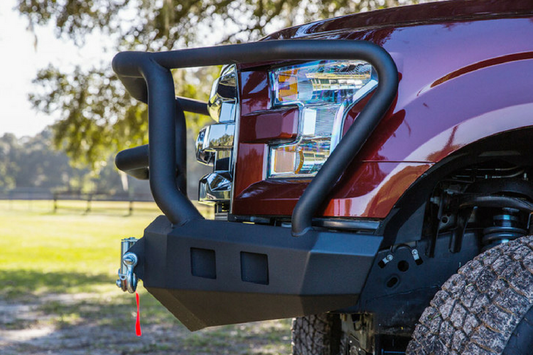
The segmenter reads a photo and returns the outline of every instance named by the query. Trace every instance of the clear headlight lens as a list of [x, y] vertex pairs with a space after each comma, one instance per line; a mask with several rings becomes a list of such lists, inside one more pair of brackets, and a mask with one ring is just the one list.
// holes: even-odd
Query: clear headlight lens
[[340, 140], [345, 116], [349, 109], [377, 86], [377, 76], [373, 68], [369, 63], [361, 61], [347, 60], [343, 61], [318, 61], [275, 69], [270, 72], [271, 87], [274, 106], [288, 105], [300, 105], [299, 130], [296, 141], [289, 143], [270, 145], [268, 177], [307, 177], [314, 176], [327, 159]]

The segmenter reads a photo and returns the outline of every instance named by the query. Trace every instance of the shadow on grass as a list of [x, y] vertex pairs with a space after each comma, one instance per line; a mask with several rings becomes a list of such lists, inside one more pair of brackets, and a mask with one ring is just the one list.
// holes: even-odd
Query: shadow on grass
[[55, 330], [48, 340], [46, 335], [42, 341], [60, 341], [49, 349], [68, 349], [72, 346], [78, 347], [83, 343], [87, 354], [98, 352], [97, 349], [113, 349], [112, 354], [166, 354], [170, 351], [174, 354], [230, 354], [234, 355], [249, 354], [281, 354], [290, 352], [290, 320], [263, 322], [211, 328], [191, 333], [150, 295], [140, 287], [141, 299], [141, 323], [143, 327], [143, 337], [137, 338], [134, 332], [136, 309], [134, 296], [120, 291], [113, 292], [113, 281], [111, 276], [102, 274], [90, 275], [73, 272], [52, 272], [48, 273], [24, 270], [0, 271], [0, 299], [6, 299], [11, 304], [19, 304], [27, 302], [37, 314], [31, 321], [25, 317], [14, 319], [9, 325], [4, 324], [4, 328], [22, 329], [31, 327], [44, 319]]
[[[78, 326], [86, 336], [92, 332], [92, 338], [99, 339], [100, 346], [110, 347], [128, 354], [166, 354], [170, 353], [175, 354], [229, 354], [234, 355], [255, 354], [286, 354], [290, 352], [290, 320], [270, 321], [210, 328], [191, 333], [151, 296], [145, 294], [141, 299], [141, 322], [144, 336], [137, 338], [134, 333], [135, 309], [133, 297], [124, 296], [105, 300], [85, 300], [72, 304], [66, 304], [56, 301], [48, 302], [40, 306], [39, 310], [52, 319], [56, 328], [70, 331]], [[92, 343], [89, 348], [98, 347], [97, 343]]]
[[0, 284], [3, 286], [0, 289], [0, 297], [10, 300], [20, 298], [26, 299], [42, 295], [48, 293], [63, 293], [90, 292], [95, 286], [109, 284], [114, 282], [110, 276], [106, 274], [102, 274], [90, 275], [82, 273], [70, 272], [40, 272], [32, 270], [8, 270], [0, 272]]

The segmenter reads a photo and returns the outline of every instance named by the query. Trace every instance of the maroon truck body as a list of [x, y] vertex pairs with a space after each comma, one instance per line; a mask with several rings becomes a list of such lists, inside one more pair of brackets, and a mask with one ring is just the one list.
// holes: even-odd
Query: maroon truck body
[[[412, 332], [411, 353], [440, 354], [439, 345], [455, 353], [483, 353], [478, 336], [462, 322], [467, 313], [477, 322], [482, 316], [492, 332], [507, 326], [496, 344], [482, 346], [499, 355], [510, 340], [533, 339], [533, 331], [524, 330], [523, 314], [533, 321], [533, 268], [533, 246], [514, 254], [515, 247], [533, 233], [533, 4], [529, 1], [474, 1], [443, 2], [395, 8], [331, 19], [282, 30], [255, 43], [155, 53], [119, 53], [113, 67], [132, 96], [149, 104], [150, 144], [119, 153], [116, 165], [133, 176], [149, 179], [154, 197], [164, 214], [146, 229], [143, 239], [123, 241], [123, 263], [118, 284], [123, 290], [134, 291], [138, 277], [149, 291], [191, 330], [217, 325], [297, 316], [293, 332], [294, 353], [347, 354], [404, 354]], [[215, 221], [205, 221], [185, 194], [185, 111], [211, 115], [217, 122], [201, 131], [196, 142], [197, 160], [213, 166], [213, 172], [200, 179], [199, 200], [215, 206]], [[228, 64], [215, 82], [208, 104], [174, 97], [174, 83], [169, 69]], [[313, 82], [311, 99], [297, 97], [285, 104], [278, 98], [281, 73], [305, 71], [311, 66], [317, 70], [301, 82]], [[349, 72], [352, 91], [360, 77], [359, 66], [372, 65], [367, 83], [376, 84], [356, 98], [358, 90], [346, 97], [339, 78]], [[301, 156], [286, 176], [274, 171], [275, 150], [292, 146]], [[503, 316], [494, 292], [531, 294], [527, 305], [513, 304]], [[317, 112], [324, 107], [332, 125], [328, 145], [319, 143]], [[317, 172], [299, 174], [306, 158], [314, 164], [325, 156]], [[475, 290], [478, 302], [494, 302], [476, 308], [468, 297]], [[327, 111], [332, 106], [345, 104], [348, 111]], [[524, 343], [517, 345], [525, 355], [531, 347]], [[451, 344], [451, 330], [462, 343]], [[349, 100], [332, 104], [331, 96]], [[499, 266], [489, 265], [500, 253]], [[344, 137], [335, 147], [332, 137]], [[350, 70], [338, 69], [349, 61]], [[503, 265], [522, 263], [507, 270]], [[308, 118], [313, 130], [305, 130]], [[310, 331], [320, 340], [309, 339]]]
[[[390, 9], [327, 20], [281, 31], [269, 36], [265, 40], [296, 38], [364, 40], [378, 44], [388, 51], [396, 63], [400, 74], [400, 82], [396, 102], [347, 171], [324, 211], [323, 216], [340, 217], [385, 218], [405, 191], [435, 163], [468, 144], [492, 135], [533, 125], [532, 111], [533, 55], [530, 36], [533, 32], [532, 5], [527, 1], [456, 1]], [[240, 137], [248, 137], [239, 141], [233, 207], [233, 213], [240, 215], [289, 215], [308, 183], [295, 180], [273, 181], [265, 179], [266, 169], [267, 141], [295, 133], [298, 117], [291, 113], [292, 108], [271, 113], [266, 71], [242, 71], [240, 78], [241, 106]], [[357, 104], [348, 115], [345, 125], [346, 130], [365, 104], [364, 100]]]

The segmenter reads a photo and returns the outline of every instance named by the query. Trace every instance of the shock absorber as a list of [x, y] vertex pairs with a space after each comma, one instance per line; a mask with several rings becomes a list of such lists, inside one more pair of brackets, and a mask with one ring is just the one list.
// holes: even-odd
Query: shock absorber
[[493, 225], [483, 229], [483, 235], [482, 242], [484, 251], [493, 247], [499, 244], [506, 243], [510, 241], [526, 235], [527, 233], [526, 228], [520, 218], [519, 211], [518, 209], [510, 208], [502, 208], [502, 212], [493, 216]]

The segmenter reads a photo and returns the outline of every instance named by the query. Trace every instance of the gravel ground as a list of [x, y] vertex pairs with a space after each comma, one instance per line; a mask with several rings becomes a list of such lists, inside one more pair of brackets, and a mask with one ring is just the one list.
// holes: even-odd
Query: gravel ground
[[[273, 321], [211, 328], [191, 333], [140, 285], [142, 337], [135, 336], [135, 296], [119, 291], [115, 285], [119, 263], [120, 239], [128, 237], [142, 237], [142, 230], [160, 213], [154, 203], [137, 203], [133, 216], [125, 215], [128, 205], [121, 202], [105, 202], [93, 201], [91, 213], [85, 213], [86, 201], [61, 201], [59, 210], [53, 212], [51, 201], [0, 201], [0, 235], [3, 239], [0, 254], [0, 355], [87, 354], [284, 354], [290, 353], [290, 320]], [[203, 212], [209, 217], [210, 212], [204, 208]]]
[[[55, 294], [39, 298], [37, 301], [23, 303], [0, 299], [0, 353], [4, 355], [26, 354], [36, 355], [47, 354], [74, 355], [173, 354], [281, 354], [290, 352], [290, 320], [272, 321], [230, 326], [216, 327], [192, 333], [170, 316], [161, 317], [159, 312], [167, 312], [158, 308], [155, 313], [157, 320], [141, 320], [143, 334], [140, 338], [135, 335], [134, 329], [135, 305], [130, 302], [116, 302], [122, 298], [112, 297], [105, 299], [88, 294]], [[148, 312], [153, 313], [154, 306], [150, 306]], [[141, 309], [141, 316], [147, 318], [151, 315], [143, 314]], [[152, 297], [147, 295], [142, 298]]]

